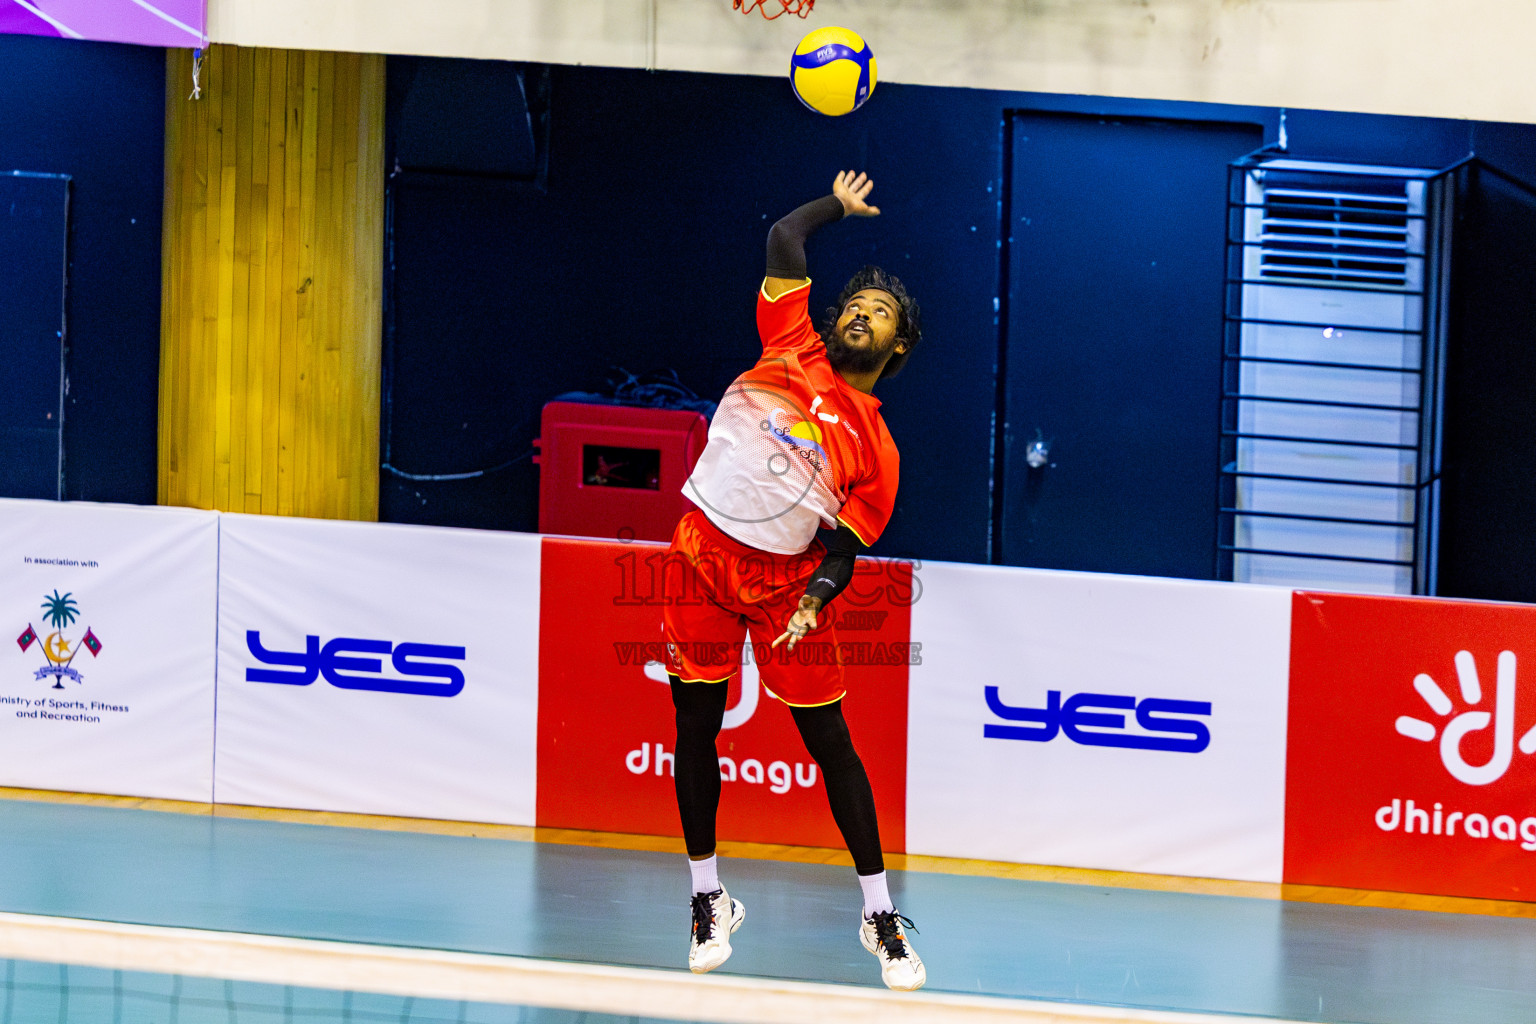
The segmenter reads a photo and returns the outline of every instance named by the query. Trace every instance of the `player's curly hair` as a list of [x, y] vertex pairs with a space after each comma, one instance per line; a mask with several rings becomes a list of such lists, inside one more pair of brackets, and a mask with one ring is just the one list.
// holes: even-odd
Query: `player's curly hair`
[[881, 380], [894, 376], [903, 368], [911, 352], [919, 343], [921, 336], [921, 316], [918, 304], [908, 293], [900, 280], [877, 266], [866, 265], [849, 280], [838, 297], [836, 305], [827, 309], [823, 337], [830, 335], [840, 315], [853, 295], [862, 290], [870, 288], [886, 291], [896, 299], [900, 312], [896, 337], [907, 342], [907, 352], [893, 354], [881, 372]]

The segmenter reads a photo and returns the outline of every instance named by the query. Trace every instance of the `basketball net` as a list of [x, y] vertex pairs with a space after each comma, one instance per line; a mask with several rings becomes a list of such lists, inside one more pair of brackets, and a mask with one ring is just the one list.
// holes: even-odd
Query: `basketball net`
[[[772, 20], [786, 13], [794, 14], [802, 18], [807, 17], [814, 6], [815, 0], [733, 0], [733, 8], [749, 14], [753, 9], [759, 10], [765, 19]], [[767, 12], [769, 3], [775, 4], [780, 8], [771, 14]]]

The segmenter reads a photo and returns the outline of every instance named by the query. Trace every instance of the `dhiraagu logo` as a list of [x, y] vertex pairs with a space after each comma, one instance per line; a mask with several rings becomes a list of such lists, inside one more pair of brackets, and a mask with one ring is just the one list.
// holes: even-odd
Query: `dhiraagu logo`
[[[1449, 719], [1441, 725], [1405, 714], [1397, 718], [1394, 726], [1400, 735], [1422, 742], [1434, 742], [1438, 734], [1440, 759], [1448, 772], [1459, 781], [1472, 786], [1488, 785], [1502, 778], [1511, 765], [1515, 746], [1516, 654], [1507, 650], [1498, 654], [1492, 712], [1482, 708], [1484, 695], [1474, 655], [1462, 649], [1453, 656], [1461, 701], [1466, 709], [1458, 711], [1457, 705], [1432, 676], [1421, 672], [1414, 678], [1413, 686], [1433, 714], [1440, 719]], [[1462, 752], [1462, 743], [1467, 736], [1491, 727], [1493, 731], [1493, 750], [1488, 760], [1480, 765], [1469, 764]], [[1523, 734], [1518, 743], [1519, 752], [1527, 755], [1536, 752], [1536, 725]]]
[[[1498, 782], [1510, 770], [1516, 749], [1525, 756], [1536, 752], [1536, 725], [1530, 728], [1516, 741], [1517, 656], [1508, 650], [1498, 653], [1491, 712], [1486, 706], [1486, 696], [1474, 654], [1462, 649], [1454, 655], [1459, 703], [1428, 673], [1417, 673], [1412, 685], [1438, 722], [1403, 714], [1394, 721], [1397, 734], [1422, 743], [1437, 743], [1441, 764], [1452, 777], [1465, 785], [1480, 787]], [[1434, 836], [1515, 841], [1527, 852], [1536, 851], [1536, 816], [1518, 814], [1527, 807], [1505, 807], [1517, 813], [1497, 813], [1499, 807], [1447, 807], [1444, 801], [1418, 801], [1397, 796], [1376, 810], [1373, 821], [1381, 831]], [[1469, 763], [1462, 746], [1467, 737], [1492, 728], [1492, 753], [1480, 764]], [[1501, 803], [1507, 794], [1495, 789], [1483, 797], [1489, 803]]]
[[[815, 762], [720, 755], [718, 759], [722, 783], [742, 782], [753, 785], [766, 785], [770, 792], [781, 796], [795, 787], [810, 788], [817, 783], [817, 766]], [[751, 719], [758, 707], [762, 687], [750, 639], [743, 641], [740, 674], [740, 695], [735, 705], [727, 708], [723, 714], [722, 731], [740, 728]], [[675, 753], [667, 751], [664, 742], [641, 742], [638, 747], [627, 752], [624, 765], [630, 774], [637, 775], [671, 773]], [[646, 678], [669, 685], [666, 664], [652, 659], [644, 664], [643, 673]], [[692, 685], [728, 685], [722, 683]]]
[[[742, 645], [742, 657], [740, 673], [740, 695], [736, 704], [726, 709], [722, 723], [722, 730], [734, 729], [746, 723], [754, 714], [759, 704], [760, 686], [760, 676], [754, 659], [751, 641], [747, 638]], [[647, 660], [643, 666], [643, 673], [648, 679], [670, 686], [666, 663], [656, 660]]]

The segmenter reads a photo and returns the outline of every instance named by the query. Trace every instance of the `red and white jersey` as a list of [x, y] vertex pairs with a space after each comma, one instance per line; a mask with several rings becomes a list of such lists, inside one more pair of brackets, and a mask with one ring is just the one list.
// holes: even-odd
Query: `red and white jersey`
[[809, 282], [772, 300], [760, 289], [757, 304], [757, 323], [764, 350], [760, 361], [728, 388], [709, 427], [707, 446], [682, 490], [722, 532], [751, 547], [783, 555], [806, 551], [820, 526], [834, 527], [840, 519], [867, 545], [873, 544], [890, 520], [898, 483], [899, 455], [879, 410], [881, 401], [850, 386], [832, 366], [808, 312]]

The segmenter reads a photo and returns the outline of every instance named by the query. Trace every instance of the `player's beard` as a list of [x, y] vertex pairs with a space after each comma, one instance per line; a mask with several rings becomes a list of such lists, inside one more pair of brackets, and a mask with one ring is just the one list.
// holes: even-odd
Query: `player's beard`
[[845, 336], [834, 327], [823, 339], [829, 361], [835, 369], [841, 372], [868, 373], [880, 369], [895, 343], [894, 336], [889, 346], [881, 347], [874, 345], [855, 347], [848, 342]]

